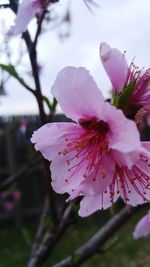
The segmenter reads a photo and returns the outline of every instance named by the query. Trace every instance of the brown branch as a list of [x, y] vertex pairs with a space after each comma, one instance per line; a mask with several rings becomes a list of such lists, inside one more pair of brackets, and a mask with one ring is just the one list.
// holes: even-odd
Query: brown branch
[[29, 57], [32, 69], [33, 76], [35, 84], [35, 88], [36, 88], [35, 94], [37, 101], [39, 109], [41, 124], [43, 125], [46, 121], [46, 115], [44, 110], [43, 99], [41, 91], [41, 87], [40, 82], [38, 70], [37, 58], [36, 47], [33, 46], [33, 43], [31, 39], [30, 35], [28, 31], [26, 31], [26, 32], [22, 34], [22, 36], [26, 44], [29, 55]]
[[124, 224], [128, 221], [127, 220], [140, 208], [135, 208], [127, 206], [126, 207], [122, 209], [119, 213], [112, 217], [107, 224], [102, 227], [98, 232], [83, 245], [78, 249], [76, 250], [72, 256], [68, 256], [67, 258], [56, 264], [52, 267], [75, 267], [79, 266], [101, 250], [106, 241]]
[[22, 87], [23, 86], [30, 92], [35, 96], [36, 94], [35, 90], [33, 89], [25, 83], [21, 83]]
[[49, 212], [49, 202], [47, 198], [46, 197], [43, 207], [43, 209], [40, 219], [37, 231], [34, 243], [32, 244], [31, 253], [31, 258], [34, 257], [35, 254], [38, 246], [38, 244], [40, 241], [44, 232], [45, 224], [45, 219], [46, 219]]
[[[30, 61], [32, 69], [33, 76], [35, 84], [36, 89], [35, 94], [37, 100], [41, 122], [42, 126], [45, 122], [46, 124], [46, 115], [44, 110], [43, 99], [40, 82], [38, 70], [37, 59], [36, 46], [37, 40], [35, 44], [32, 41], [30, 37], [30, 35], [27, 30], [23, 35], [22, 35], [25, 41], [29, 54]], [[47, 160], [43, 160], [44, 164], [45, 174], [45, 183], [48, 190], [48, 194], [50, 203], [50, 207], [52, 218], [54, 223], [57, 223], [58, 220], [56, 202], [55, 195], [50, 184], [50, 178], [49, 163]], [[40, 26], [41, 28], [42, 23], [42, 21]], [[37, 38], [39, 35], [38, 33]]]
[[45, 16], [47, 12], [47, 11], [48, 10], [44, 9], [42, 14], [38, 23], [38, 25], [36, 33], [35, 38], [33, 42], [33, 46], [32, 49], [34, 49], [35, 48], [37, 44], [38, 38], [42, 30], [42, 24], [44, 20]]
[[1, 183], [0, 186], [0, 191], [3, 191], [4, 190], [9, 186], [15, 182], [23, 175], [24, 175], [25, 172], [29, 171], [29, 169], [35, 165], [36, 165], [42, 160], [38, 157], [37, 159], [37, 157], [35, 158], [28, 163], [26, 164], [22, 167], [13, 175], [4, 180], [5, 181]]
[[10, 8], [10, 4], [2, 4], [1, 3], [0, 8]]
[[65, 233], [69, 226], [75, 222], [75, 217], [72, 215], [75, 215], [72, 209], [72, 205], [74, 204], [70, 204], [65, 211], [60, 221], [59, 225], [54, 225], [54, 227], [50, 229], [49, 230], [45, 235], [34, 256], [32, 256], [28, 264], [28, 267], [39, 267], [43, 266], [44, 263], [51, 253], [53, 248], [54, 248], [57, 243]]

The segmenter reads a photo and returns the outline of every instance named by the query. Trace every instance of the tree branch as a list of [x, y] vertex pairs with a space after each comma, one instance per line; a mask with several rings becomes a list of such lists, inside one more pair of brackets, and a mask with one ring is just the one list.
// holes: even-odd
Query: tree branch
[[44, 203], [42, 212], [39, 223], [37, 230], [37, 231], [34, 243], [32, 245], [31, 254], [31, 258], [34, 257], [35, 254], [40, 240], [41, 240], [42, 236], [44, 232], [45, 223], [45, 219], [46, 219], [49, 212], [49, 203], [48, 198], [46, 198]]
[[28, 264], [28, 267], [41, 267], [49, 256], [51, 254], [52, 250], [64, 234], [68, 227], [75, 222], [75, 219], [73, 215], [75, 215], [72, 209], [72, 205], [74, 204], [70, 204], [65, 211], [60, 221], [59, 225], [54, 225], [54, 227], [50, 229], [49, 230], [45, 235], [34, 256], [32, 256]]
[[39, 158], [35, 158], [25, 165], [18, 170], [20, 171], [15, 172], [17, 173], [11, 176], [6, 179], [5, 180], [5, 181], [0, 184], [0, 191], [3, 191], [4, 190], [9, 186], [18, 180], [19, 177], [20, 179], [20, 176], [24, 175], [25, 172], [29, 170], [29, 168], [33, 167], [35, 165], [41, 161], [42, 160], [38, 157]]
[[44, 109], [43, 103], [43, 99], [41, 91], [41, 87], [40, 82], [38, 70], [37, 59], [36, 47], [33, 47], [33, 43], [27, 30], [26, 32], [22, 34], [22, 36], [26, 44], [28, 50], [30, 62], [31, 64], [33, 76], [35, 84], [36, 92], [35, 90], [35, 95], [38, 103], [40, 116], [41, 124], [44, 124], [46, 121], [46, 115]]
[[75, 267], [79, 266], [90, 258], [100, 250], [101, 250], [106, 241], [124, 224], [125, 224], [128, 219], [139, 209], [139, 207], [134, 208], [129, 206], [124, 207], [119, 213], [112, 217], [107, 224], [102, 227], [98, 232], [83, 245], [78, 249], [76, 250], [72, 256], [68, 256], [67, 258], [56, 264], [52, 267]]
[[33, 50], [35, 48], [37, 44], [38, 38], [42, 30], [42, 24], [44, 19], [47, 12], [47, 11], [48, 10], [44, 9], [42, 14], [38, 23], [38, 27], [36, 33], [35, 38], [33, 42]]

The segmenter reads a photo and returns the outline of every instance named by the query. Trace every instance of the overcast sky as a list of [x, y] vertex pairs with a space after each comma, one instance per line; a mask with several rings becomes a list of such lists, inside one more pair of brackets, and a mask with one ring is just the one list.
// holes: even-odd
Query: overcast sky
[[[150, 65], [150, 0], [95, 0], [99, 4], [99, 8], [93, 8], [94, 14], [91, 14], [84, 4], [82, 0], [72, 0], [70, 5], [72, 17], [71, 32], [71, 36], [66, 40], [61, 43], [55, 31], [43, 35], [38, 46], [38, 51], [39, 63], [43, 66], [41, 78], [43, 93], [49, 97], [50, 97], [50, 89], [53, 84], [59, 70], [68, 65], [79, 66], [83, 66], [90, 70], [99, 87], [103, 92], [104, 96], [107, 97], [111, 86], [108, 78], [104, 71], [99, 58], [99, 46], [100, 42], [106, 42], [111, 46], [127, 52], [126, 56], [129, 62], [136, 56], [135, 62], [138, 66], [148, 68]], [[15, 80], [12, 79], [7, 85], [7, 96], [0, 97], [0, 115], [19, 114], [31, 114], [37, 112], [37, 104], [33, 96], [18, 84]], [[11, 12], [5, 11], [0, 11], [0, 27], [2, 31], [2, 20], [6, 21], [7, 26], [13, 23], [14, 17]], [[60, 0], [58, 8], [61, 10], [68, 0]], [[12, 50], [13, 54], [17, 53], [17, 47], [14, 45]], [[17, 44], [20, 37], [18, 35], [13, 42]], [[0, 62], [4, 62], [5, 58], [1, 55]], [[32, 31], [34, 22], [29, 26]], [[7, 2], [2, 0], [0, 1]]]

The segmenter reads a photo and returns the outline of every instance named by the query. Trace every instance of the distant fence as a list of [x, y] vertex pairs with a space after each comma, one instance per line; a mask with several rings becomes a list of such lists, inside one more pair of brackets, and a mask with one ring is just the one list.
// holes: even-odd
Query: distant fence
[[[8, 177], [13, 175], [26, 164], [32, 161], [34, 161], [37, 155], [30, 141], [31, 136], [34, 130], [38, 128], [40, 124], [37, 116], [20, 116], [18, 117], [0, 117], [0, 180], [0, 184], [5, 182]], [[18, 190], [21, 192], [20, 211], [23, 216], [35, 214], [39, 211], [43, 202], [46, 189], [43, 180], [43, 175], [42, 164], [40, 163], [31, 168], [27, 171], [13, 184], [7, 189], [3, 190], [0, 194], [0, 218], [6, 213], [3, 206], [3, 196], [8, 195], [8, 200], [4, 200], [9, 203], [12, 198], [11, 192]], [[69, 121], [66, 117], [62, 115], [57, 115], [54, 117], [54, 121]], [[8, 208], [12, 207], [9, 204]]]

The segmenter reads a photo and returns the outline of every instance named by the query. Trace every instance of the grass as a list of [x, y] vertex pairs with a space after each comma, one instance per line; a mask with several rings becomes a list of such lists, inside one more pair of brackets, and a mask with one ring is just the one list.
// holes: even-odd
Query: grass
[[[150, 267], [150, 237], [137, 240], [138, 241], [133, 240], [132, 235], [133, 230], [136, 223], [139, 219], [145, 212], [145, 210], [141, 210], [124, 226], [121, 229], [107, 244], [108, 247], [110, 243], [114, 238], [117, 240], [113, 246], [109, 250], [105, 252], [95, 256], [84, 264], [83, 267]], [[23, 229], [10, 228], [0, 231], [0, 267], [26, 267], [28, 258], [30, 253], [29, 241], [33, 239], [35, 230], [35, 224], [31, 224], [29, 225], [25, 225]], [[90, 237], [102, 226], [109, 216], [108, 212], [104, 212], [103, 214], [99, 213], [93, 216], [86, 219], [80, 219], [78, 223], [70, 228], [67, 232], [64, 239], [57, 245], [50, 259], [46, 262], [46, 267], [51, 267], [55, 263], [72, 253], [75, 249]]]

